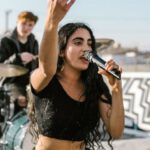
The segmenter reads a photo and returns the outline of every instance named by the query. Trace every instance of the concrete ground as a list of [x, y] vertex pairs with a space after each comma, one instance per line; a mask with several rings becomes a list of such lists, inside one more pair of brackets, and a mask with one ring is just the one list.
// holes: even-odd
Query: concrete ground
[[[137, 139], [127, 139], [117, 140], [113, 142], [113, 144], [114, 150], [150, 150], [150, 138], [141, 138]], [[110, 150], [110, 149], [106, 143], [104, 143], [104, 146], [106, 150]]]

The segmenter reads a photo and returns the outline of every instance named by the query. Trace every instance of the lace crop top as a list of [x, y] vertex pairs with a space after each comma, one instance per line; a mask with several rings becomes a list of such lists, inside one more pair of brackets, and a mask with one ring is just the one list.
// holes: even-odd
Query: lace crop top
[[[87, 133], [89, 133], [96, 125], [99, 120], [97, 116], [98, 107], [95, 106], [94, 109], [90, 110], [89, 106], [87, 104], [86, 100], [83, 102], [76, 101], [69, 96], [67, 94], [64, 90], [62, 86], [59, 82], [55, 75], [46, 88], [41, 91], [37, 93], [35, 92], [33, 88], [32, 89], [33, 94], [35, 98], [35, 103], [34, 101], [35, 109], [35, 113], [38, 125], [39, 131], [40, 134], [53, 138], [61, 139], [63, 140], [80, 141], [84, 139], [85, 139]], [[92, 119], [90, 118], [89, 117], [88, 113], [92, 113]]]

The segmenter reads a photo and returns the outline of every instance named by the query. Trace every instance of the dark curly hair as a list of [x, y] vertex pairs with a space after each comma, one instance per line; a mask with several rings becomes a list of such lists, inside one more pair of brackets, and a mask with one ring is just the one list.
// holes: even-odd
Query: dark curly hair
[[[81, 75], [82, 79], [83, 82], [85, 86], [85, 90], [84, 95], [86, 96], [88, 103], [85, 105], [88, 105], [92, 108], [89, 110], [94, 110], [95, 108], [95, 103], [98, 108], [98, 103], [100, 98], [102, 94], [105, 95], [110, 102], [111, 104], [111, 96], [107, 87], [103, 80], [102, 76], [98, 75], [97, 72], [98, 70], [96, 65], [91, 63], [90, 64], [87, 70], [83, 71]], [[90, 34], [92, 42], [92, 45], [91, 45], [93, 53], [96, 53], [96, 49], [95, 44], [96, 46], [95, 38], [92, 31], [89, 27], [89, 26], [83, 23], [69, 23], [60, 28], [60, 29], [58, 33], [59, 41], [58, 39], [60, 52], [61, 54], [65, 49], [67, 45], [68, 40], [73, 33], [79, 28], [86, 29]], [[92, 132], [88, 133], [84, 141], [85, 145], [91, 149], [94, 149], [94, 144], [97, 144], [99, 148], [100, 147], [102, 148], [103, 147], [101, 143], [102, 137], [102, 135], [99, 130], [100, 122], [98, 121], [96, 126], [93, 130]], [[58, 71], [60, 71], [63, 65], [63, 58], [61, 57], [59, 57], [58, 62]], [[96, 115], [91, 112], [88, 115], [88, 117], [92, 119], [93, 115]], [[110, 143], [111, 137], [109, 134], [109, 139], [108, 141], [110, 146], [112, 147]], [[97, 116], [97, 118], [101, 119], [100, 118], [100, 114], [98, 111]], [[103, 128], [103, 135], [105, 135], [105, 128]], [[87, 112], [86, 110], [85, 108], [85, 112]]]
[[[110, 104], [111, 104], [111, 96], [108, 88], [103, 80], [102, 76], [97, 74], [98, 69], [96, 65], [91, 63], [90, 62], [88, 69], [84, 71], [82, 71], [81, 76], [85, 89], [84, 94], [86, 98], [86, 106], [85, 110], [86, 114], [83, 113], [83, 115], [88, 115], [88, 118], [90, 118], [91, 121], [93, 117], [92, 110], [97, 110], [96, 115], [97, 120], [98, 120], [94, 129], [88, 133], [88, 131], [85, 137], [83, 145], [84, 144], [86, 148], [86, 149], [90, 149], [94, 150], [96, 145], [97, 145], [97, 147], [103, 150], [104, 148], [101, 141], [104, 140], [106, 134], [108, 134], [109, 135], [107, 141], [112, 150], [113, 148], [111, 144], [111, 137], [109, 133], [107, 133], [105, 128], [104, 124], [101, 124], [100, 119], [100, 112], [98, 106], [99, 100], [103, 100], [101, 95], [105, 95], [107, 98]], [[82, 23], [68, 23], [60, 28], [58, 32], [58, 41], [60, 53], [64, 52], [64, 51], [66, 48], [68, 40], [73, 33], [79, 28], [86, 29], [90, 34], [92, 42], [91, 48], [92, 48], [93, 53], [96, 53], [95, 40], [95, 38], [91, 29], [86, 24]], [[62, 57], [60, 55], [58, 59], [57, 72], [60, 72], [63, 66], [63, 64], [64, 62]], [[37, 124], [36, 126], [34, 125], [33, 124], [36, 124], [36, 120], [33, 117], [34, 113], [32, 112], [33, 115], [32, 116], [30, 112], [31, 123], [32, 122], [32, 127], [37, 127]], [[100, 125], [104, 127], [101, 128], [103, 129], [101, 134], [100, 127]], [[95, 106], [97, 106], [97, 109], [95, 109]], [[86, 109], [86, 108], [88, 108], [88, 112]], [[34, 109], [33, 107], [32, 111]]]

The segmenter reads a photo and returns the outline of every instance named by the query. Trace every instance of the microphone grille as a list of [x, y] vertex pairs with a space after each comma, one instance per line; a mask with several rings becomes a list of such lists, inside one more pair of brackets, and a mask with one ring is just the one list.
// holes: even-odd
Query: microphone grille
[[85, 50], [83, 57], [89, 61], [91, 61], [91, 60], [93, 56], [92, 52], [86, 51]]

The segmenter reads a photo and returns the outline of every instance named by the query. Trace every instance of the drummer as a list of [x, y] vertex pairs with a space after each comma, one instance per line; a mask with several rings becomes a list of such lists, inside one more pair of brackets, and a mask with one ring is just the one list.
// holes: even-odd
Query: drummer
[[15, 99], [15, 108], [14, 115], [23, 108], [27, 107], [26, 91], [26, 87], [29, 83], [29, 76], [32, 70], [36, 68], [38, 64], [37, 58], [38, 52], [38, 43], [35, 37], [33, 33], [32, 35], [32, 31], [38, 20], [38, 18], [36, 15], [29, 11], [23, 11], [18, 15], [17, 19], [17, 23], [15, 28], [12, 32], [8, 32], [1, 38], [0, 45], [0, 63], [14, 64], [15, 65], [21, 66], [28, 70], [28, 72], [20, 76], [16, 76], [12, 77], [6, 76], [6, 78], [2, 80], [1, 79], [2, 83], [1, 84], [11, 93], [10, 95], [11, 99]]

